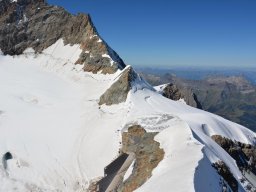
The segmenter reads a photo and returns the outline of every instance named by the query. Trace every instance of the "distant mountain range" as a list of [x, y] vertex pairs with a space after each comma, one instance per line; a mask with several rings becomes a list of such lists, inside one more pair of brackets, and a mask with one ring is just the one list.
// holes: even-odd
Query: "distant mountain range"
[[[252, 82], [246, 79], [245, 76], [226, 76], [221, 73], [206, 77], [203, 79], [198, 80], [186, 79], [178, 77], [174, 74], [170, 74], [168, 73], [164, 74], [160, 73], [156, 74], [151, 74], [146, 71], [140, 73], [147, 81], [153, 85], [172, 84], [171, 92], [177, 94], [177, 90], [179, 93], [179, 97], [176, 97], [176, 101], [177, 99], [184, 98], [189, 105], [196, 107], [196, 105], [190, 103], [196, 103], [190, 101], [192, 100], [191, 96], [193, 93], [200, 104], [202, 109], [219, 115], [230, 120], [243, 125], [249, 128], [254, 131], [256, 131], [256, 86], [252, 84]], [[197, 73], [197, 71], [193, 71], [189, 73], [184, 72], [183, 76], [190, 77], [200, 76], [200, 74], [211, 74], [211, 72], [204, 71]], [[255, 78], [255, 76], [251, 76], [251, 78]], [[222, 73], [228, 73], [227, 71]], [[245, 74], [249, 75], [249, 72]], [[235, 73], [229, 72], [231, 74]], [[175, 84], [175, 88], [173, 87]], [[170, 92], [170, 85], [169, 90]]]
[[135, 69], [139, 72], [158, 76], [162, 76], [166, 74], [171, 74], [184, 79], [197, 80], [202, 80], [208, 77], [217, 76], [221, 76], [219, 75], [226, 76], [242, 76], [253, 84], [256, 85], [256, 68], [235, 68], [229, 67], [231, 68], [225, 67], [221, 67], [223, 68], [217, 67], [215, 68], [211, 67], [206, 68], [198, 67], [176, 67], [169, 69], [171, 68], [144, 68], [138, 67]]

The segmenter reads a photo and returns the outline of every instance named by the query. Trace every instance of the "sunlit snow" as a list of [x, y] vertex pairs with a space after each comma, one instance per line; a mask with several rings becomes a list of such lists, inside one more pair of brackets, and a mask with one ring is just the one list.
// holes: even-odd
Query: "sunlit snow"
[[[8, 160], [6, 170], [1, 163], [0, 170], [0, 191], [12, 191], [17, 188], [20, 192], [40, 189], [44, 191], [80, 191], [86, 189], [92, 179], [104, 176], [104, 168], [114, 159], [118, 156], [122, 131], [126, 131], [130, 125], [139, 124], [148, 131], [160, 132], [154, 139], [159, 142], [165, 153], [164, 158], [155, 169], [151, 178], [136, 191], [142, 192], [157, 191], [165, 192], [174, 191], [215, 191], [220, 190], [219, 177], [210, 165], [218, 160], [224, 161], [238, 180], [242, 176], [233, 159], [211, 139], [211, 135], [219, 135], [245, 143], [255, 144], [255, 133], [239, 125], [207, 112], [193, 108], [178, 101], [173, 101], [163, 97], [141, 79], [135, 81], [126, 102], [118, 105], [108, 106], [98, 106], [99, 97], [120, 77], [122, 71], [118, 70], [114, 75], [94, 74], [82, 71], [83, 66], [74, 64], [82, 51], [79, 45], [64, 45], [63, 40], [59, 40], [55, 44], [38, 54], [32, 49], [28, 49], [20, 56], [4, 56], [0, 54], [0, 110], [0, 156], [9, 152], [13, 155], [13, 159]], [[126, 178], [132, 173], [131, 165]], [[101, 55], [106, 58], [110, 55]]]

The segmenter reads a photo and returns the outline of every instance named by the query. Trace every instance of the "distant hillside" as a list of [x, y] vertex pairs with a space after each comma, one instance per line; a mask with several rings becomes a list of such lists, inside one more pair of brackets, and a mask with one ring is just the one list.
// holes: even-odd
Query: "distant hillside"
[[166, 74], [176, 74], [174, 75], [183, 79], [198, 80], [202, 80], [209, 77], [216, 76], [242, 76], [252, 83], [252, 84], [256, 85], [256, 68], [224, 68], [226, 67], [219, 68], [215, 68], [209, 67], [205, 68], [199, 67], [178, 67], [169, 69], [161, 68], [136, 68], [136, 69], [139, 73], [150, 74], [157, 76], [163, 76]]
[[201, 103], [202, 109], [219, 115], [230, 120], [243, 125], [249, 128], [254, 131], [256, 131], [256, 87], [248, 80], [241, 76], [227, 76], [219, 75], [211, 76], [202, 80], [190, 80], [179, 78], [173, 74], [156, 75], [152, 74], [140, 73], [144, 78], [153, 85], [159, 85], [169, 83], [176, 85], [182, 92], [190, 90], [195, 94], [197, 99]]

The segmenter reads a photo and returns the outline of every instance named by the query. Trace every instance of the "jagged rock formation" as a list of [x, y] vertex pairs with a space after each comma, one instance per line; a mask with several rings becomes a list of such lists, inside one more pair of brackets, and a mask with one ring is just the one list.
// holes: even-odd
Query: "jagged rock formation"
[[[105, 177], [100, 180], [95, 186], [94, 184], [94, 190], [90, 190], [88, 191], [106, 192], [114, 191], [123, 192], [131, 192], [137, 189], [141, 186], [152, 176], [152, 172], [157, 166], [164, 156], [164, 151], [160, 148], [160, 144], [153, 139], [159, 133], [153, 132], [146, 132], [145, 129], [138, 125], [134, 125], [129, 127], [127, 132], [123, 132], [122, 137], [122, 146], [119, 157], [117, 158], [104, 169]], [[132, 163], [134, 160], [133, 169], [131, 175], [124, 181], [124, 176], [127, 170]]]
[[134, 167], [132, 173], [128, 179], [126, 180], [119, 186], [117, 191], [121, 192], [131, 192], [135, 190], [145, 183], [152, 175], [152, 172], [157, 166], [164, 156], [164, 151], [160, 148], [160, 144], [153, 139], [158, 134], [153, 132], [146, 132], [140, 125], [135, 125], [129, 128], [128, 127], [128, 132], [124, 132], [122, 138], [122, 152], [127, 153], [135, 153], [135, 162]]
[[223, 137], [219, 135], [213, 135], [212, 138], [215, 142], [221, 146], [227, 153], [235, 159], [238, 166], [241, 170], [245, 168], [247, 169], [248, 167], [255, 175], [256, 173], [256, 168], [255, 170], [256, 160], [256, 147], [248, 144], [240, 143], [242, 142], [233, 141], [230, 139]]
[[[219, 145], [235, 160], [237, 165], [242, 173], [243, 173], [244, 177], [241, 179], [243, 182], [247, 180], [251, 182], [247, 175], [249, 174], [255, 176], [256, 174], [256, 147], [252, 145], [239, 142], [223, 137], [219, 135], [213, 135], [212, 138], [215, 142]], [[238, 183], [230, 172], [229, 168], [223, 163], [225, 162], [217, 162], [212, 166], [216, 168], [218, 172], [229, 185], [233, 191], [238, 191], [237, 187]], [[253, 189], [252, 191], [256, 191], [252, 184], [247, 184], [246, 188], [250, 191]]]
[[117, 69], [123, 69], [125, 65], [121, 58], [101, 39], [94, 26], [89, 15], [81, 14], [76, 15], [76, 16], [69, 13], [64, 9], [60, 7], [48, 5], [44, 0], [18, 0], [17, 2], [9, 0], [2, 0], [0, 3], [0, 48], [3, 54], [16, 55], [22, 54], [24, 50], [30, 47], [39, 53], [56, 42], [58, 40], [62, 38], [65, 44], [80, 44], [83, 51], [80, 56], [76, 64], [84, 64], [84, 70], [96, 73], [100, 71], [103, 73], [113, 73], [117, 71]]
[[202, 107], [196, 96], [191, 89], [184, 88], [180, 86], [171, 83], [164, 87], [164, 89], [162, 91], [162, 95], [167, 98], [177, 101], [177, 100], [184, 99], [185, 103], [189, 105], [196, 108], [202, 109]]
[[[220, 161], [218, 162], [217, 162], [212, 165], [217, 171], [220, 176], [222, 176], [222, 177], [227, 183], [232, 190], [234, 192], [238, 192], [238, 183], [237, 181], [232, 174], [229, 169], [225, 164], [224, 162]], [[221, 183], [223, 190], [228, 191], [227, 188], [226, 184], [224, 182], [222, 185]]]
[[138, 76], [131, 67], [126, 67], [128, 68], [124, 70], [118, 78], [111, 86], [100, 98], [99, 105], [105, 104], [107, 105], [118, 104], [122, 102], [126, 101], [127, 96], [128, 92], [132, 89], [132, 85]]

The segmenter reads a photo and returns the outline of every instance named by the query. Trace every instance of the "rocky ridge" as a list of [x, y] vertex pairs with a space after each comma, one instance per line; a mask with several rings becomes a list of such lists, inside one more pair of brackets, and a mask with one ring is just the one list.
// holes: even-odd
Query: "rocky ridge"
[[[246, 181], [245, 171], [255, 176], [256, 172], [256, 147], [252, 145], [243, 143], [223, 137], [219, 135], [213, 135], [211, 138], [227, 152], [235, 161], [237, 165], [243, 174], [244, 175], [243, 182]], [[213, 164], [213, 166], [223, 178], [229, 185], [232, 189], [234, 191], [238, 191], [238, 183], [231, 173], [230, 172], [229, 168], [225, 165], [225, 163], [220, 161]], [[252, 192], [256, 190], [251, 188], [254, 188], [251, 184], [247, 184], [247, 188], [248, 188], [252, 189]]]
[[164, 158], [164, 150], [160, 148], [160, 144], [153, 138], [159, 133], [155, 132], [146, 132], [144, 128], [138, 125], [135, 125], [128, 128], [128, 132], [123, 132], [122, 143], [123, 143], [122, 152], [127, 153], [135, 153], [135, 163], [131, 175], [118, 187], [117, 192], [131, 192], [137, 189], [141, 186], [152, 176], [152, 172]]
[[[145, 82], [143, 78], [142, 78], [135, 72], [131, 66], [127, 66], [120, 74], [120, 75], [116, 77], [114, 81], [111, 85], [106, 91], [100, 98], [99, 102], [99, 106], [104, 104], [109, 105], [118, 104], [126, 101], [128, 94], [130, 90], [134, 89], [134, 91], [137, 91], [137, 89], [142, 89], [144, 88], [153, 89], [152, 87]], [[136, 84], [136, 86], [132, 85]]]
[[3, 55], [20, 55], [28, 48], [33, 48], [37, 54], [40, 54], [42, 51], [56, 43], [59, 39], [63, 39], [64, 45], [80, 45], [81, 53], [75, 64], [78, 65], [83, 65], [82, 69], [87, 72], [109, 74], [113, 74], [119, 70], [123, 70], [120, 77], [113, 84], [101, 97], [99, 103], [100, 105], [104, 104], [108, 105], [117, 104], [125, 101], [128, 93], [132, 88], [132, 84], [137, 80], [142, 81], [138, 74], [130, 67], [125, 68], [126, 66], [121, 58], [108, 45], [99, 35], [91, 19], [90, 15], [84, 14], [73, 15], [69, 13], [63, 8], [56, 6], [49, 5], [45, 0], [19, 0], [15, 1], [7, 0], [2, 0], [0, 3], [0, 8], [1, 12], [0, 17], [0, 49]]
[[[91, 184], [89, 192], [102, 192], [106, 191], [108, 192], [112, 191], [123, 192], [131, 192], [137, 189], [141, 186], [152, 176], [152, 172], [163, 159], [164, 157], [164, 150], [160, 148], [160, 144], [153, 138], [159, 133], [155, 132], [147, 132], [144, 128], [139, 125], [134, 125], [129, 127], [127, 131], [122, 133], [122, 147], [120, 150], [120, 155], [111, 163], [104, 169], [105, 177], [98, 180], [100, 181]], [[129, 167], [132, 169], [131, 173], [126, 178], [124, 177]]]
[[178, 101], [176, 100], [184, 99], [185, 103], [189, 105], [196, 108], [202, 109], [202, 107], [196, 96], [191, 89], [187, 89], [182, 87], [181, 86], [170, 83], [171, 84], [166, 85], [161, 92], [163, 96], [172, 100]]
[[133, 71], [132, 67], [127, 67], [118, 78], [111, 86], [100, 98], [99, 105], [105, 104], [108, 105], [117, 104], [125, 101], [127, 97], [128, 92], [132, 89], [132, 82], [137, 78], [137, 74]]
[[219, 161], [215, 163], [212, 166], [217, 170], [218, 174], [222, 177], [224, 181], [220, 181], [220, 185], [222, 185], [222, 189], [223, 191], [227, 191], [228, 185], [232, 190], [234, 192], [238, 192], [238, 183], [232, 174], [229, 169], [223, 161]]
[[60, 39], [63, 39], [65, 44], [71, 44], [69, 45], [79, 44], [81, 49], [83, 50], [76, 64], [80, 64], [84, 65], [83, 70], [95, 73], [100, 72], [105, 73], [114, 73], [119, 69], [123, 69], [125, 65], [121, 58], [108, 46], [106, 42], [102, 40], [94, 26], [92, 21], [89, 15], [85, 14], [72, 15], [63, 8], [47, 4], [45, 0], [19, 0], [15, 1], [7, 0], [2, 0], [0, 3], [0, 48], [3, 54], [7, 55], [20, 55], [28, 48], [33, 48], [38, 53], [42, 52], [42, 51], [55, 43]]
[[256, 174], [256, 167], [255, 169], [256, 161], [256, 147], [249, 144], [241, 143], [242, 142], [233, 141], [230, 139], [223, 137], [219, 135], [213, 135], [212, 138], [215, 142], [223, 148], [227, 153], [231, 155], [236, 162], [238, 167], [242, 169], [243, 168], [247, 168], [249, 169]]

